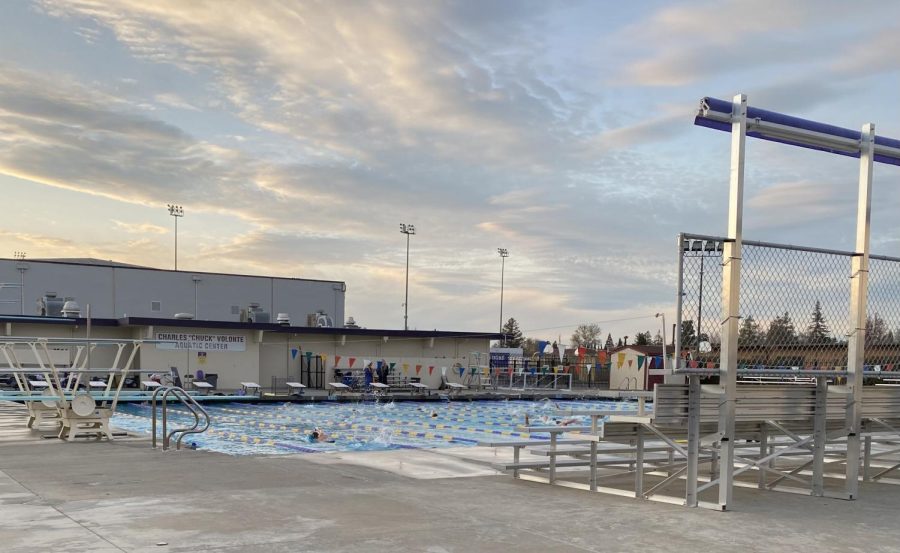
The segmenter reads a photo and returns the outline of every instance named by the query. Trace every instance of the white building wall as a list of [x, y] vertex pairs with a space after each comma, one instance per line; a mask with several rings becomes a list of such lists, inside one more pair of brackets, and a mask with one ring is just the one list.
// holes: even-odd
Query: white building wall
[[[386, 341], [379, 335], [346, 335], [343, 340], [341, 335], [294, 333], [208, 327], [151, 326], [115, 327], [93, 325], [91, 337], [126, 340], [139, 339], [156, 339], [160, 333], [223, 335], [237, 335], [245, 337], [245, 351], [170, 350], [153, 343], [144, 343], [135, 361], [134, 369], [149, 372], [167, 373], [174, 366], [180, 376], [195, 375], [198, 370], [218, 374], [218, 389], [223, 390], [239, 389], [241, 381], [254, 381], [267, 388], [272, 384], [272, 377], [299, 379], [301, 358], [308, 352], [324, 357], [325, 382], [332, 381], [335, 367], [344, 370], [350, 368], [350, 359], [355, 358], [353, 369], [363, 369], [366, 360], [394, 363], [394, 374], [419, 380], [435, 388], [440, 385], [442, 373], [451, 382], [461, 382], [465, 380], [453, 367], [457, 364], [467, 368], [475, 364], [486, 366], [488, 362], [489, 339], [440, 337], [432, 339], [391, 337]], [[85, 338], [85, 324], [40, 324], [20, 322], [0, 323], [0, 333], [20, 337]], [[92, 355], [92, 367], [97, 368], [111, 368], [115, 349], [107, 346], [98, 346]], [[484, 353], [479, 358], [474, 352]]]
[[[296, 325], [306, 325], [306, 315], [321, 309], [333, 317], [336, 325], [342, 325], [345, 317], [345, 283], [336, 281], [321, 281], [255, 276], [99, 266], [68, 263], [0, 259], [0, 284], [21, 285], [22, 273], [19, 268], [24, 268], [24, 315], [38, 315], [37, 300], [48, 292], [54, 292], [60, 297], [74, 297], [84, 311], [90, 303], [93, 318], [151, 317], [170, 318], [177, 313], [195, 313], [200, 320], [239, 321], [240, 315], [232, 312], [232, 307], [245, 308], [251, 303], [257, 303], [271, 314], [273, 323], [278, 312], [288, 312]], [[22, 308], [20, 288], [4, 287], [0, 292], [0, 315], [19, 315]], [[152, 311], [152, 301], [160, 301], [160, 311]]]
[[[467, 338], [435, 338], [433, 342], [429, 339], [398, 337], [389, 337], [386, 342], [381, 336], [346, 336], [342, 344], [340, 335], [266, 333], [260, 348], [260, 385], [269, 386], [272, 376], [297, 378], [300, 370], [299, 353], [295, 359], [290, 352], [295, 348], [300, 352], [312, 351], [314, 355], [324, 356], [325, 376], [327, 383], [333, 381], [334, 369], [364, 369], [366, 359], [375, 362], [381, 360], [394, 364], [394, 374], [410, 378], [420, 378], [422, 382], [436, 388], [440, 385], [442, 368], [446, 368], [448, 382], [462, 382], [459, 372], [451, 369], [456, 363], [466, 367], [476, 362], [472, 352], [482, 352], [479, 363], [486, 366], [488, 362], [489, 339]], [[420, 371], [416, 373], [416, 365], [421, 365]], [[355, 360], [351, 368], [351, 359]]]
[[185, 328], [154, 326], [154, 333], [181, 333], [219, 335], [236, 335], [245, 337], [245, 351], [181, 350], [170, 350], [159, 344], [145, 344], [141, 352], [141, 369], [164, 373], [168, 373], [171, 367], [175, 367], [183, 378], [186, 374], [195, 375], [199, 369], [205, 373], [214, 373], [218, 375], [218, 388], [223, 390], [238, 389], [242, 381], [258, 381], [260, 374], [259, 368], [260, 356], [259, 344], [257, 340], [258, 332], [251, 330], [236, 330], [216, 328]]
[[[645, 386], [647, 376], [646, 372], [650, 362], [650, 356], [638, 351], [627, 348], [611, 354], [610, 385], [610, 389], [627, 390], [643, 390]], [[639, 363], [639, 357], [644, 357], [643, 363]]]

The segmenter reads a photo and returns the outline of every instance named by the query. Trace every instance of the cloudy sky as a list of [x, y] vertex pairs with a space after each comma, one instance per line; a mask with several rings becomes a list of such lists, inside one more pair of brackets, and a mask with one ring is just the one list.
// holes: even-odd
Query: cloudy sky
[[[853, 128], [871, 120], [880, 135], [900, 138], [900, 55], [900, 4], [871, 1], [803, 1], [641, 2], [460, 1], [455, 2], [39, 0], [0, 3], [0, 191], [5, 209], [0, 222], [0, 257], [22, 249], [31, 257], [96, 257], [171, 269], [173, 262], [173, 225], [165, 204], [180, 203], [187, 213], [179, 223], [179, 268], [347, 281], [347, 313], [369, 328], [402, 328], [406, 244], [398, 223], [412, 223], [409, 315], [411, 328], [492, 331], [499, 327], [500, 261], [496, 248], [507, 248], [504, 315], [517, 318], [529, 337], [567, 337], [577, 323], [596, 322], [615, 336], [659, 328], [652, 314], [661, 310], [674, 317], [676, 234], [681, 231], [720, 235], [725, 232], [729, 135], [691, 125], [700, 97], [746, 93], [752, 105]], [[849, 249], [853, 240], [857, 167], [855, 160], [750, 141], [744, 235], [750, 239]], [[900, 170], [879, 164], [876, 168], [873, 251], [900, 256]]]

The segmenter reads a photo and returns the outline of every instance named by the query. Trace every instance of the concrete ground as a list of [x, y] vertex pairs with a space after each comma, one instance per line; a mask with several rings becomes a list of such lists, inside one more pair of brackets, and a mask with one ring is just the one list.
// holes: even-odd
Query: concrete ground
[[640, 551], [695, 552], [699, 551], [884, 552], [900, 550], [900, 487], [884, 484], [863, 484], [861, 500], [851, 502], [745, 489], [736, 489], [737, 510], [724, 513], [633, 500], [528, 482], [496, 474], [482, 463], [495, 455], [492, 450], [404, 450], [385, 452], [248, 457], [235, 457], [203, 451], [155, 452], [144, 439], [123, 439], [110, 443], [60, 443], [24, 429], [20, 409], [0, 405], [0, 552], [113, 552], [174, 551], [253, 552], [378, 552], [419, 551], [432, 553], [507, 551], [526, 552]]

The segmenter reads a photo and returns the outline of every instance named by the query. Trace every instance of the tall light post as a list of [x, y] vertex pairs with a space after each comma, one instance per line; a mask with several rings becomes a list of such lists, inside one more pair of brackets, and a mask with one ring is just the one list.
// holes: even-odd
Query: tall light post
[[193, 274], [192, 279], [194, 286], [194, 318], [199, 320], [198, 301], [198, 286], [202, 279], [202, 278]]
[[17, 261], [16, 265], [17, 269], [20, 273], [20, 314], [25, 316], [25, 272], [28, 268], [28, 266], [25, 262], [26, 256], [26, 252], [22, 251], [15, 251], [14, 256]]
[[184, 210], [182, 206], [170, 204], [167, 204], [170, 216], [173, 216], [175, 219], [175, 269], [177, 272], [177, 264], [178, 242], [178, 218], [184, 217]]
[[501, 258], [501, 287], [500, 310], [500, 332], [502, 336], [502, 343], [505, 348], [506, 344], [505, 337], [503, 334], [503, 327], [504, 323], [503, 318], [503, 308], [504, 286], [505, 260], [509, 255], [508, 250], [504, 248], [498, 248], [498, 252]]
[[666, 342], [666, 328], [665, 317], [664, 313], [656, 313], [655, 318], [662, 318], [662, 345], [663, 367], [664, 369], [667, 368]]
[[409, 253], [410, 235], [415, 235], [415, 228], [413, 224], [408, 224], [400, 223], [400, 232], [406, 235], [406, 280], [405, 289], [404, 312], [404, 331], [408, 330], [408, 297], [409, 263]]

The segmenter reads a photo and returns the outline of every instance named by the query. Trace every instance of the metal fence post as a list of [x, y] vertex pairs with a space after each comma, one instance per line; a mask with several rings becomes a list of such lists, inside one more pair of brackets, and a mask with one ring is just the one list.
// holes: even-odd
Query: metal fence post
[[[674, 369], [681, 369], [682, 331], [682, 317], [684, 297], [684, 243], [685, 237], [684, 233], [679, 233], [678, 238], [678, 257], [677, 286], [675, 331], [673, 337], [673, 363], [669, 366]], [[680, 379], [672, 378], [673, 384]]]
[[845, 490], [850, 499], [856, 498], [858, 494], [861, 410], [866, 326], [869, 262], [872, 176], [874, 156], [874, 124], [867, 124], [862, 127], [860, 151], [860, 161], [855, 254], [852, 260], [850, 313], [852, 327], [848, 345], [848, 370], [847, 385], [848, 389], [846, 419], [847, 443], [846, 474]]
[[747, 118], [747, 97], [740, 93], [733, 98], [732, 113], [732, 132], [728, 231], [728, 239], [723, 248], [723, 274], [722, 291], [723, 305], [726, 311], [722, 327], [722, 345], [720, 355], [720, 383], [724, 392], [723, 403], [720, 409], [719, 431], [721, 435], [721, 463], [719, 487], [719, 503], [724, 510], [732, 504], [733, 488], [735, 417], [737, 353], [739, 325], [739, 300], [745, 153]]

